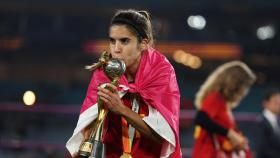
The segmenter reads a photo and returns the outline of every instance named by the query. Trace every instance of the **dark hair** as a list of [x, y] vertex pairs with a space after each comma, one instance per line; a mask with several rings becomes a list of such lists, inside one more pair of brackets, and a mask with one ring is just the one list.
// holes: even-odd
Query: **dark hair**
[[267, 88], [269, 89], [265, 90], [263, 98], [264, 101], [266, 101], [270, 100], [271, 97], [276, 94], [280, 94], [280, 92], [278, 88]]
[[111, 21], [111, 26], [114, 25], [118, 24], [125, 25], [131, 29], [136, 35], [139, 41], [141, 42], [145, 38], [149, 40], [149, 43], [153, 43], [153, 39], [152, 28], [149, 13], [146, 11], [142, 11], [144, 10], [139, 11], [131, 9], [127, 9], [129, 10], [118, 10], [113, 17]]

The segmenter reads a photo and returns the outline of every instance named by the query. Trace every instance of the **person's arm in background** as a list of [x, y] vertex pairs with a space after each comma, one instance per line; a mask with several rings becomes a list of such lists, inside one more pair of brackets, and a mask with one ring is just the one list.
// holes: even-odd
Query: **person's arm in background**
[[241, 135], [232, 129], [227, 129], [213, 121], [206, 112], [202, 111], [198, 111], [197, 115], [195, 119], [195, 123], [199, 125], [211, 133], [215, 133], [220, 135], [228, 137], [232, 144], [232, 145], [238, 149], [242, 149], [246, 147], [244, 146], [247, 145], [247, 140]]
[[223, 136], [227, 136], [227, 134], [229, 130], [230, 129], [227, 129], [221, 126], [212, 120], [206, 112], [202, 111], [198, 111], [198, 112], [195, 119], [195, 123], [206, 129], [210, 133], [216, 133]]

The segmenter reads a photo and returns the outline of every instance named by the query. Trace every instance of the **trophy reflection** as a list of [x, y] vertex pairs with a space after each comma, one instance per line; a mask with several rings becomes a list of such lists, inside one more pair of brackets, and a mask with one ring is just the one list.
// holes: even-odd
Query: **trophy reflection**
[[[91, 129], [90, 137], [82, 143], [79, 149], [79, 155], [80, 157], [89, 158], [104, 158], [105, 156], [105, 146], [103, 142], [102, 141], [103, 127], [105, 118], [108, 112], [108, 110], [103, 108], [103, 101], [98, 96], [98, 103], [97, 101], [98, 111], [98, 115]], [[119, 80], [121, 76], [125, 71], [126, 67], [124, 61], [119, 59], [113, 58], [109, 59], [105, 51], [99, 60], [99, 63], [97, 63], [98, 67], [102, 67], [104, 72], [106, 75], [110, 80], [112, 85], [117, 85]], [[109, 86], [104, 88], [106, 88], [110, 90]], [[96, 69], [96, 66], [93, 68]], [[101, 58], [104, 57], [106, 58]]]

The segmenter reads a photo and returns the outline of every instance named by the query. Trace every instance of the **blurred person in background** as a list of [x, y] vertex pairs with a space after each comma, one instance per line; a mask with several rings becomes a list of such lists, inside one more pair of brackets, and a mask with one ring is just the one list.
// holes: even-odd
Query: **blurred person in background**
[[192, 157], [195, 158], [221, 158], [246, 157], [250, 157], [251, 154], [249, 150], [247, 139], [238, 131], [237, 126], [232, 113], [232, 109], [236, 107], [244, 96], [246, 95], [249, 89], [256, 79], [255, 75], [246, 64], [240, 61], [231, 61], [220, 66], [215, 70], [210, 75], [200, 88], [196, 95], [195, 101], [195, 105], [198, 110], [195, 120], [195, 130], [194, 135], [195, 139]]
[[280, 126], [279, 122], [280, 108], [280, 93], [279, 89], [273, 88], [269, 88], [271, 89], [267, 89], [264, 95], [263, 104], [264, 109], [262, 115], [262, 119], [259, 125], [260, 129], [260, 134], [259, 138], [260, 140], [258, 148], [257, 157], [260, 158], [273, 158], [280, 157]]
[[[157, 158], [162, 157], [181, 158], [181, 153], [179, 139], [179, 114], [180, 96], [174, 69], [167, 59], [158, 51], [152, 48], [153, 44], [153, 38], [150, 17], [147, 11], [139, 11], [130, 9], [128, 10], [119, 10], [113, 17], [109, 29], [109, 43], [110, 53], [113, 58], [118, 58], [123, 59], [126, 65], [126, 69], [125, 73], [120, 79], [118, 87], [112, 85], [102, 70], [98, 69], [94, 71], [81, 111], [76, 129], [66, 145], [71, 155], [75, 157], [83, 140], [89, 137], [90, 127], [97, 115], [98, 110], [96, 104], [98, 95], [100, 96], [109, 112], [105, 121], [103, 141], [106, 146], [106, 158], [114, 158], [127, 155], [137, 158]], [[112, 88], [112, 92], [98, 86], [103, 83]], [[133, 143], [124, 142], [126, 139]], [[128, 137], [126, 133], [130, 133]]]

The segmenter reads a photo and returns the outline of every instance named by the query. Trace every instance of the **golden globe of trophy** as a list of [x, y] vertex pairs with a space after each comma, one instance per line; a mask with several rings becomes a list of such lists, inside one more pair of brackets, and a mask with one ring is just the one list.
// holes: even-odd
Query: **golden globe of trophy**
[[[98, 111], [98, 115], [91, 129], [91, 133], [89, 138], [82, 143], [79, 149], [79, 155], [80, 157], [91, 158], [104, 158], [105, 156], [105, 145], [102, 141], [103, 128], [103, 124], [106, 116], [108, 112], [108, 110], [103, 107], [103, 102], [98, 96], [98, 103], [97, 101]], [[126, 67], [124, 61], [120, 59], [112, 58], [108, 58], [107, 59], [108, 55], [106, 51], [105, 53], [103, 53], [98, 63], [95, 64], [94, 69], [101, 66], [103, 70], [106, 75], [110, 80], [112, 85], [117, 85], [119, 80], [121, 76], [125, 71]], [[104, 87], [106, 88], [110, 90], [108, 87]]]

